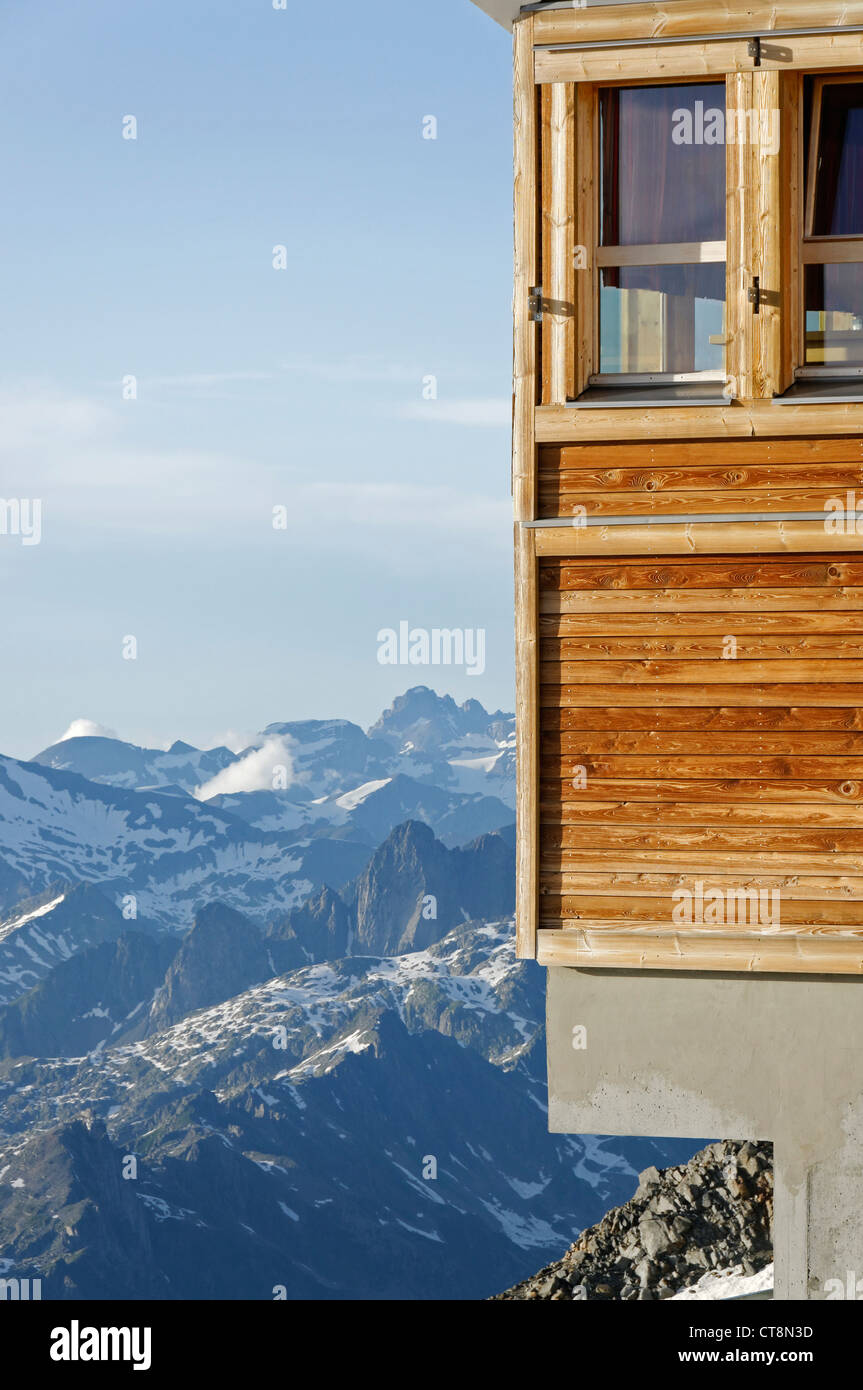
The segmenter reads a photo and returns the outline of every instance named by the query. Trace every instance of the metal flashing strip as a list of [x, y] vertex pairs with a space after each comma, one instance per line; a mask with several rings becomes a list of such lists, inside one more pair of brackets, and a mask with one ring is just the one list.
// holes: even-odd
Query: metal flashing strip
[[626, 388], [608, 387], [608, 392], [620, 392], [619, 398], [615, 400], [612, 394], [601, 398], [568, 400], [563, 408], [581, 410], [614, 409], [642, 409], [647, 410], [680, 407], [713, 407], [730, 405], [733, 398], [725, 395], [695, 395], [691, 396], [669, 395], [655, 398], [639, 395], [624, 397], [622, 393]]
[[634, 47], [646, 47], [755, 39], [762, 39], [766, 44], [775, 39], [811, 36], [825, 36], [849, 33], [863, 33], [863, 25], [832, 25], [830, 26], [795, 29], [771, 29], [668, 36], [657, 35], [627, 39], [574, 42], [562, 42], [534, 45], [534, 52], [544, 51], [559, 52], [572, 51], [605, 50]]
[[[755, 523], [781, 521], [797, 521], [828, 520], [828, 514], [823, 511], [817, 512], [761, 512], [706, 514], [688, 514], [672, 515], [656, 514], [621, 516], [547, 518], [520, 522], [521, 526], [529, 529], [601, 527], [605, 526], [679, 524]], [[846, 510], [843, 514], [844, 519], [854, 518], [863, 520], [863, 510]]]
[[819, 394], [814, 391], [810, 393], [803, 391], [790, 397], [780, 396], [772, 398], [772, 406], [790, 406], [804, 404], [829, 405], [856, 404], [863, 403], [863, 392], [857, 395], [845, 394]]

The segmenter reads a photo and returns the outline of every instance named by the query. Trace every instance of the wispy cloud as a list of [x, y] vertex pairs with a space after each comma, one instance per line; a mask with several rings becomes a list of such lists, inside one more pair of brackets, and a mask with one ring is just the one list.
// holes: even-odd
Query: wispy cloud
[[437, 400], [414, 402], [403, 406], [398, 413], [401, 418], [431, 423], [484, 428], [509, 428], [511, 424], [511, 399], [491, 397], [459, 400]]
[[196, 790], [195, 795], [199, 800], [206, 800], [215, 796], [273, 789], [274, 785], [284, 787], [290, 784], [293, 776], [293, 768], [289, 740], [283, 737], [274, 737], [266, 740], [261, 746], [222, 770], [215, 776]]
[[[103, 544], [114, 535], [182, 536], [220, 544], [227, 528], [236, 537], [241, 529], [260, 538], [275, 534], [274, 509], [283, 507], [292, 545], [304, 545], [315, 527], [325, 526], [331, 541], [358, 551], [370, 544], [380, 545], [383, 532], [407, 544], [420, 525], [424, 534], [436, 531], [453, 536], [468, 530], [474, 538], [503, 536], [509, 520], [509, 498], [467, 491], [462, 482], [436, 484], [319, 478], [297, 458], [275, 467], [252, 451], [243, 455], [213, 449], [142, 444], [138, 432], [138, 402], [102, 404], [44, 391], [0, 393], [0, 462], [8, 494], [39, 497], [43, 502], [43, 533], [47, 543], [89, 531], [98, 532]], [[461, 402], [456, 412], [463, 421], [490, 423], [501, 402]], [[440, 402], [416, 407], [416, 418], [442, 419]]]
[[66, 730], [57, 741], [61, 742], [80, 737], [98, 737], [115, 739], [117, 736], [114, 730], [89, 719], [79, 718], [72, 721]]

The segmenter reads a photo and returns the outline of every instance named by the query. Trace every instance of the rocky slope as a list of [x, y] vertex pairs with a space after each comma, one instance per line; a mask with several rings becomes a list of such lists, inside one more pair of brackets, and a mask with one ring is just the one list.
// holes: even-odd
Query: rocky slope
[[562, 1258], [495, 1298], [505, 1300], [663, 1300], [697, 1283], [707, 1271], [739, 1268], [744, 1275], [755, 1275], [772, 1261], [772, 1144], [724, 1141], [709, 1145], [684, 1165], [659, 1171], [653, 1166], [640, 1174], [638, 1189], [631, 1200], [607, 1214], [599, 1224], [583, 1232]]

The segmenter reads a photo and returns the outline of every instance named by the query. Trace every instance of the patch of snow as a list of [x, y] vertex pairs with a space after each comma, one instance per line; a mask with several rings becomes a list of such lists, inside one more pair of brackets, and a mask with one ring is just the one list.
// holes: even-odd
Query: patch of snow
[[351, 811], [364, 802], [368, 797], [388, 784], [392, 779], [387, 778], [376, 781], [370, 781], [336, 798], [336, 805], [347, 811]]
[[61, 895], [49, 902], [4, 924], [0, 924], [0, 941], [26, 923], [49, 913], [64, 900], [65, 894]]
[[671, 1301], [695, 1301], [732, 1299], [759, 1293], [772, 1292], [774, 1280], [774, 1267], [772, 1262], [754, 1275], [748, 1276], [742, 1272], [742, 1267], [738, 1266], [723, 1270], [712, 1270], [707, 1272], [694, 1284], [673, 1295]]
[[444, 1243], [442, 1237], [436, 1232], [429, 1232], [413, 1226], [399, 1218], [395, 1218], [398, 1224], [410, 1232], [439, 1243]]

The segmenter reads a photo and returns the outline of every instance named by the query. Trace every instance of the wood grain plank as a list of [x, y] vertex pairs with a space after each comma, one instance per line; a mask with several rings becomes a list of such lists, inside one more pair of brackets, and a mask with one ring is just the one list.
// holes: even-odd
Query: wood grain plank
[[[701, 883], [705, 892], [711, 888], [750, 887], [780, 890], [783, 900], [832, 902], [837, 900], [863, 902], [863, 876], [838, 874], [801, 877], [791, 874], [757, 872], [748, 874], [742, 871], [673, 873], [665, 872], [554, 872], [542, 867], [540, 878], [541, 899], [547, 899], [553, 916], [555, 898], [591, 895], [615, 899], [618, 895], [669, 898], [675, 889]], [[548, 914], [542, 901], [540, 911]]]
[[824, 512], [825, 521], [835, 515], [837, 504], [844, 505], [844, 494], [837, 495], [835, 487], [824, 487], [819, 490], [805, 487], [776, 487], [770, 489], [740, 488], [735, 490], [684, 492], [645, 491], [640, 493], [620, 492], [580, 492], [558, 497], [555, 510], [546, 519], [579, 515], [584, 517], [656, 515], [681, 516], [709, 514], [781, 511], [790, 512]]
[[[627, 47], [599, 46], [586, 49], [551, 48], [535, 50], [535, 81], [540, 82], [640, 83], [679, 78], [732, 76], [751, 77], [752, 61], [747, 41], [728, 37], [704, 41], [693, 37], [692, 41]], [[855, 68], [859, 66], [859, 34], [838, 29], [832, 33], [783, 35], [781, 44], [765, 45], [762, 51], [762, 66], [765, 70], [824, 69]], [[728, 149], [740, 148], [729, 141]]]
[[661, 826], [671, 835], [679, 827], [708, 828], [712, 827], [797, 828], [853, 829], [863, 827], [863, 807], [855, 805], [844, 806], [802, 802], [768, 803], [718, 803], [694, 802], [654, 803], [631, 800], [620, 802], [564, 799], [565, 795], [574, 796], [565, 783], [552, 784], [564, 788], [564, 795], [555, 792], [551, 783], [542, 783], [540, 797], [540, 812], [543, 823], [551, 825], [596, 826]]
[[848, 658], [839, 664], [832, 661], [806, 658], [787, 660], [778, 657], [770, 661], [741, 659], [693, 661], [681, 659], [627, 661], [591, 660], [544, 662], [540, 664], [540, 683], [569, 685], [613, 681], [625, 684], [643, 684], [649, 681], [665, 689], [668, 684], [698, 682], [705, 684], [740, 685], [750, 687], [759, 682], [812, 685], [820, 682], [825, 689], [848, 682], [863, 682], [863, 662]]
[[601, 709], [552, 707], [542, 710], [541, 727], [544, 736], [559, 734], [563, 737], [584, 731], [613, 731], [690, 732], [699, 731], [726, 732], [758, 730], [763, 731], [863, 731], [863, 710], [857, 706], [843, 707], [784, 706], [766, 707], [729, 703], [725, 706], [681, 708], [654, 705], [644, 701], [641, 705], [605, 706]]
[[726, 624], [729, 633], [697, 637], [587, 637], [540, 640], [540, 659], [547, 663], [592, 660], [668, 660], [685, 658], [707, 660], [724, 659], [724, 652], [729, 649], [726, 638], [730, 635], [735, 637], [737, 659], [771, 660], [805, 658], [842, 662], [852, 659], [863, 660], [863, 635], [810, 636], [733, 634], [733, 621]]
[[745, 589], [754, 591], [790, 588], [805, 592], [822, 587], [837, 589], [863, 587], [863, 557], [839, 553], [831, 556], [819, 555], [789, 557], [750, 556], [742, 555], [712, 558], [633, 560], [611, 562], [595, 559], [574, 559], [544, 560], [540, 566], [540, 582], [543, 589], [562, 591], [655, 590]]
[[597, 932], [583, 925], [579, 929], [539, 931], [536, 957], [541, 965], [602, 968], [758, 972], [806, 972], [822, 974], [860, 974], [863, 970], [863, 943], [852, 936], [829, 935], [802, 936], [795, 931], [774, 936], [686, 932], [645, 934], [628, 929], [616, 933], [606, 929]]
[[724, 851], [745, 856], [750, 866], [761, 862], [765, 851], [789, 853], [833, 853], [849, 855], [863, 851], [863, 831], [843, 828], [829, 829], [773, 828], [768, 831], [736, 827], [689, 828], [676, 827], [672, 834], [666, 829], [613, 826], [594, 827], [588, 826], [544, 825], [542, 835], [543, 852], [554, 849], [685, 851]]
[[643, 802], [652, 804], [654, 815], [663, 816], [665, 811], [656, 803], [762, 804], [828, 804], [840, 807], [863, 804], [863, 779], [797, 778], [728, 778], [721, 775], [721, 755], [714, 755], [717, 771], [711, 776], [683, 778], [616, 778], [590, 777], [585, 786], [575, 785], [582, 780], [574, 772], [582, 766], [578, 757], [564, 760], [556, 766], [550, 758], [544, 760], [541, 795], [574, 802], [577, 798], [586, 797], [593, 802]]
[[[599, 894], [571, 895], [547, 895], [541, 899], [540, 921], [544, 928], [559, 920], [563, 927], [574, 921], [588, 920], [597, 926], [624, 927], [632, 923], [658, 930], [675, 930], [673, 897], [622, 895], [617, 899]], [[777, 905], [780, 922], [773, 929], [810, 927], [856, 929], [863, 935], [863, 902], [838, 898], [830, 900], [796, 899], [779, 896]], [[733, 906], [737, 923], [735, 930], [757, 929], [769, 925], [758, 921], [758, 901]], [[765, 898], [763, 916], [767, 916], [772, 905], [772, 898]], [[781, 889], [772, 890], [781, 895]]]
[[863, 3], [858, 0], [748, 0], [742, 5], [736, 0], [719, 0], [708, 5], [700, 0], [644, 0], [623, 7], [615, 4], [583, 8], [552, 9], [536, 15], [535, 41], [538, 45], [571, 42], [599, 42], [611, 40], [666, 38], [704, 35], [705, 29], [714, 34], [737, 33], [744, 29], [768, 34], [772, 29], [822, 28], [863, 23]]
[[[765, 733], [759, 730], [746, 733], [710, 732], [675, 733], [643, 731], [623, 732], [604, 730], [598, 731], [542, 735], [541, 753], [544, 769], [553, 768], [567, 758], [578, 764], [584, 754], [651, 755], [657, 758], [681, 754], [699, 754], [716, 758], [738, 754], [751, 754], [754, 748], [760, 756], [775, 754], [863, 755], [863, 734], [834, 733], [825, 731], [801, 733], [790, 730], [784, 733]], [[560, 775], [568, 775], [568, 764]]]
[[[863, 535], [851, 536], [846, 527], [839, 531], [819, 519], [775, 519], [688, 521], [682, 523], [655, 517], [648, 526], [635, 522], [604, 526], [600, 524], [579, 526], [573, 522], [537, 528], [536, 546], [539, 557], [622, 556], [729, 553], [760, 554], [765, 552], [792, 553], [817, 550], [826, 553], [845, 550], [855, 539], [863, 550]], [[856, 525], [852, 518], [847, 526]]]
[[545, 378], [545, 355], [549, 355], [549, 400], [562, 405], [575, 394], [575, 272], [573, 258], [575, 239], [575, 189], [576, 167], [575, 132], [575, 88], [569, 83], [552, 85], [549, 114], [549, 169], [548, 216], [544, 232], [549, 241], [548, 274], [543, 271], [543, 373]]
[[[786, 706], [791, 698], [796, 705], [838, 707], [860, 706], [863, 702], [863, 685], [847, 683], [796, 685], [766, 682], [749, 685], [726, 683], [706, 687], [702, 684], [668, 684], [661, 689], [664, 703], [687, 707], [730, 705]], [[611, 704], [644, 706], [657, 698], [657, 685], [626, 685], [614, 680], [600, 683], [583, 682], [577, 685], [543, 684], [539, 690], [540, 706], [555, 708], [605, 707]]]
[[727, 447], [723, 464], [712, 467], [697, 465], [618, 467], [604, 466], [560, 469], [552, 467], [541, 459], [539, 471], [540, 498], [576, 500], [585, 492], [649, 494], [673, 491], [685, 493], [707, 493], [727, 491], [736, 496], [742, 489], [792, 489], [804, 485], [812, 489], [843, 493], [846, 489], [857, 489], [863, 479], [863, 462], [855, 461], [822, 464], [796, 463], [745, 465], [729, 462]]
[[593, 87], [575, 85], [575, 244], [584, 250], [583, 264], [574, 276], [575, 319], [574, 326], [574, 395], [578, 396], [588, 385], [590, 374], [594, 371], [597, 348], [596, 298], [594, 279], [594, 249], [597, 242], [598, 200], [595, 195], [596, 131], [597, 96]]
[[539, 452], [540, 470], [547, 474], [584, 469], [612, 475], [627, 468], [642, 471], [669, 469], [710, 468], [720, 471], [803, 464], [815, 467], [832, 464], [846, 466], [863, 461], [863, 439], [852, 433], [844, 437], [822, 437], [806, 435], [777, 438], [743, 438], [734, 441], [731, 455], [728, 438], [690, 440], [684, 437], [672, 439], [648, 438], [637, 440], [543, 444]]
[[773, 635], [779, 638], [810, 634], [838, 635], [863, 633], [863, 612], [828, 610], [821, 612], [806, 612], [734, 613], [731, 618], [728, 611], [673, 613], [543, 613], [538, 621], [540, 637], [571, 638], [600, 636], [610, 639], [629, 637], [651, 639], [689, 634], [694, 638], [724, 637], [731, 626], [736, 635]]
[[837, 875], [859, 876], [863, 863], [859, 854], [835, 852], [794, 852], [759, 850], [756, 861], [733, 850], [700, 849], [696, 852], [665, 847], [657, 850], [620, 847], [604, 848], [555, 848], [544, 844], [542, 855], [542, 872], [558, 874], [587, 871], [609, 877], [618, 872], [698, 877], [706, 874], [729, 875], [772, 873], [803, 882], [812, 878], [828, 881]]
[[538, 804], [537, 569], [533, 533], [518, 523], [536, 517], [536, 453], [534, 433], [535, 405], [538, 390], [537, 330], [528, 317], [528, 297], [538, 269], [537, 220], [538, 190], [538, 104], [533, 82], [533, 17], [527, 16], [514, 25], [513, 61], [514, 131], [514, 277], [513, 400], [513, 503], [515, 523], [515, 553], [517, 832], [516, 853], [516, 951], [522, 959], [535, 955], [538, 893]]
[[855, 586], [831, 588], [825, 585], [821, 590], [809, 588], [796, 590], [777, 588], [752, 589], [738, 588], [678, 590], [673, 589], [641, 590], [543, 590], [540, 595], [541, 613], [639, 613], [652, 614], [665, 611], [680, 612], [795, 612], [806, 609], [863, 611], [863, 588]]
[[847, 783], [863, 777], [863, 757], [848, 754], [837, 756], [814, 754], [771, 755], [767, 754], [701, 754], [644, 755], [580, 753], [560, 760], [558, 770], [562, 778], [571, 780], [580, 768], [587, 778], [618, 779], [622, 778], [670, 780], [693, 778], [751, 779], [769, 781], [788, 778], [794, 780], [822, 779]]
[[853, 435], [858, 432], [861, 408], [857, 403], [834, 405], [799, 403], [778, 408], [768, 400], [754, 400], [749, 402], [699, 407], [666, 407], [647, 414], [643, 409], [614, 407], [575, 411], [569, 407], [547, 406], [536, 411], [536, 437], [541, 444], [611, 443], [616, 445], [624, 441], [725, 440], [737, 444], [755, 438], [774, 439], [797, 438], [807, 432], [820, 437]]

